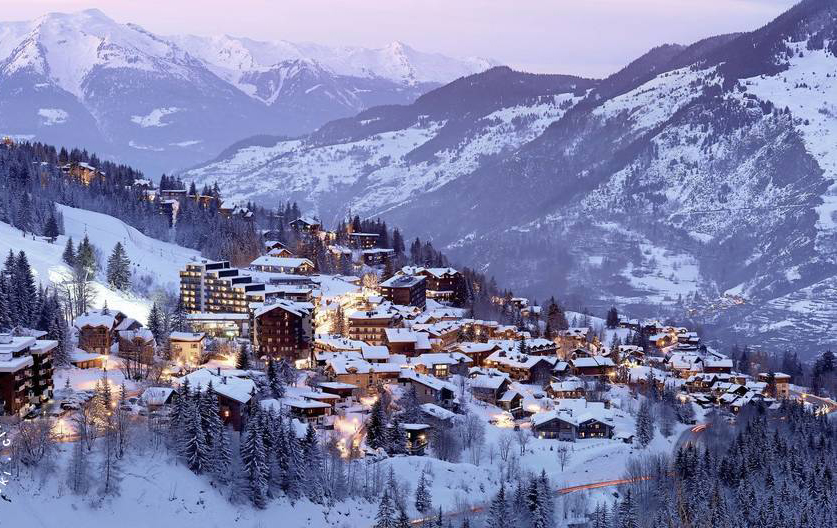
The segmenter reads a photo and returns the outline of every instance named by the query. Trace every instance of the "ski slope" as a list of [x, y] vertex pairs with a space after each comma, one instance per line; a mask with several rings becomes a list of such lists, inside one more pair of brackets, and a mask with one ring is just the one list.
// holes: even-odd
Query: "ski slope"
[[29, 235], [24, 239], [19, 230], [5, 223], [0, 223], [0, 254], [4, 260], [9, 250], [25, 252], [34, 273], [36, 282], [45, 285], [59, 282], [68, 276], [69, 270], [62, 260], [62, 254], [68, 237], [72, 237], [76, 246], [87, 234], [92, 244], [99, 250], [102, 270], [94, 283], [96, 298], [93, 307], [101, 307], [106, 302], [110, 308], [119, 310], [144, 323], [151, 303], [149, 299], [110, 289], [105, 283], [104, 274], [107, 258], [116, 242], [122, 243], [131, 262], [134, 277], [151, 276], [153, 288], [176, 289], [179, 279], [178, 271], [189, 261], [199, 257], [199, 252], [147, 237], [134, 228], [111, 216], [61, 205], [57, 205], [64, 218], [66, 235], [59, 236], [55, 243], [51, 244], [42, 238]]

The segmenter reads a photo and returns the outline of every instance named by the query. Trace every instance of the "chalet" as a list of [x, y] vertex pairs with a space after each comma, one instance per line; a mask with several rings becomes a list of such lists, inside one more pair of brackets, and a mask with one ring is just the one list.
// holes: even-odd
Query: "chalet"
[[606, 409], [604, 403], [598, 402], [588, 402], [582, 398], [575, 400], [562, 400], [557, 408], [553, 410], [536, 414], [532, 417], [532, 432], [542, 438], [550, 438], [568, 441], [574, 441], [578, 439], [599, 438], [611, 438], [613, 434], [613, 423], [612, 412]]
[[574, 378], [568, 378], [562, 381], [552, 382], [546, 387], [547, 394], [552, 398], [557, 399], [575, 399], [584, 398], [586, 395], [586, 391], [584, 382], [577, 378], [573, 377]]
[[79, 369], [86, 369], [91, 368], [100, 369], [105, 367], [107, 357], [106, 355], [91, 353], [85, 351], [77, 347], [70, 355], [70, 364]]
[[298, 398], [294, 397], [287, 397], [280, 399], [266, 399], [259, 402], [263, 409], [268, 410], [272, 410], [278, 413], [285, 412], [302, 423], [308, 423], [321, 426], [326, 424], [328, 418], [332, 413], [332, 406], [328, 403], [311, 399]]
[[394, 304], [409, 306], [414, 306], [424, 309], [426, 305], [426, 281], [424, 277], [418, 276], [395, 275], [380, 284], [381, 290], [383, 297]]
[[321, 223], [317, 220], [310, 218], [302, 217], [290, 222], [289, 224], [291, 228], [300, 233], [309, 234], [315, 234], [321, 230]]
[[310, 354], [312, 337], [312, 321], [313, 305], [309, 303], [303, 303], [286, 300], [273, 300], [267, 303], [254, 303], [250, 304], [251, 312], [251, 341], [259, 357], [267, 357], [275, 359], [283, 358], [292, 363], [299, 359], [307, 358]]
[[217, 337], [232, 339], [240, 337], [249, 337], [250, 333], [250, 315], [246, 313], [201, 312], [187, 314], [186, 317], [189, 327], [195, 331], [203, 333], [210, 337]]
[[468, 356], [459, 352], [444, 352], [440, 353], [426, 353], [412, 359], [410, 362], [414, 367], [416, 371], [422, 374], [429, 374], [438, 378], [446, 378], [453, 374], [462, 375], [466, 375], [473, 362]]
[[432, 403], [427, 403], [419, 405], [425, 419], [432, 425], [437, 427], [446, 426], [451, 426], [456, 418], [456, 413]]
[[295, 256], [289, 249], [285, 248], [275, 248], [267, 251], [267, 255], [272, 257], [283, 258], [291, 258]]
[[691, 376], [698, 373], [703, 372], [703, 368], [704, 362], [703, 358], [696, 354], [677, 352], [667, 358], [666, 362], [671, 370], [676, 373], [682, 378], [687, 379]]
[[355, 385], [347, 383], [328, 381], [318, 382], [317, 387], [324, 392], [335, 395], [344, 400], [348, 400], [358, 395], [358, 387]]
[[460, 343], [453, 349], [464, 354], [471, 358], [475, 366], [483, 366], [486, 358], [487, 358], [502, 348], [495, 343], [478, 343], [466, 342], [464, 343]]
[[552, 372], [554, 377], [563, 378], [571, 374], [571, 368], [569, 363], [565, 361], [558, 360], [553, 368]]
[[540, 338], [532, 338], [526, 340], [526, 350], [527, 354], [539, 356], [556, 356], [558, 348], [556, 343], [550, 339]]
[[728, 358], [717, 359], [714, 358], [710, 359], [706, 359], [703, 364], [703, 372], [708, 373], [717, 373], [730, 374], [733, 367], [733, 360]]
[[140, 397], [140, 399], [150, 411], [156, 410], [164, 406], [172, 403], [176, 394], [175, 390], [170, 387], [149, 387], [144, 391]]
[[499, 400], [508, 390], [510, 383], [509, 377], [504, 374], [476, 374], [471, 377], [470, 382], [470, 387], [474, 398], [489, 403], [496, 405]]
[[523, 397], [519, 392], [512, 390], [506, 390], [497, 400], [497, 406], [511, 413], [516, 418], [522, 415], [522, 409]]
[[558, 342], [562, 350], [573, 350], [579, 348], [586, 348], [593, 338], [593, 333], [589, 327], [572, 327], [565, 330], [559, 331]]
[[593, 356], [589, 357], [582, 357], [575, 359], [570, 362], [572, 366], [573, 371], [576, 376], [583, 376], [599, 378], [605, 378], [615, 373], [615, 365], [611, 358], [600, 356]]
[[401, 275], [418, 276], [423, 276], [426, 280], [427, 297], [439, 301], [445, 301], [460, 305], [465, 301], [465, 281], [463, 276], [456, 270], [452, 268], [428, 268], [422, 267], [406, 266], [397, 273]]
[[454, 345], [457, 341], [460, 335], [461, 325], [459, 321], [444, 320], [439, 322], [431, 324], [413, 324], [412, 328], [415, 330], [420, 330], [427, 333], [432, 341], [435, 349], [445, 349]]
[[617, 349], [619, 357], [619, 361], [623, 364], [629, 366], [636, 366], [644, 364], [645, 353], [642, 347], [634, 345], [619, 345]]
[[[272, 250], [278, 250], [287, 249], [286, 245], [282, 242], [276, 239], [266, 239], [264, 245], [264, 251], [269, 252]], [[267, 238], [268, 234], [274, 234], [270, 231], [266, 231], [263, 235]], [[278, 235], [281, 233], [275, 233]]]
[[70, 162], [60, 167], [62, 173], [73, 180], [82, 184], [87, 187], [96, 180], [99, 179], [104, 179], [105, 173], [93, 166], [85, 162]]
[[399, 314], [391, 311], [374, 311], [356, 311], [348, 315], [349, 333], [349, 338], [375, 345], [381, 345], [386, 343], [386, 329], [399, 326], [402, 318]]
[[171, 332], [169, 338], [171, 357], [187, 365], [198, 365], [203, 355], [204, 349], [205, 334], [201, 332]]
[[156, 347], [156, 342], [152, 333], [148, 328], [140, 328], [129, 330], [122, 330], [118, 331], [118, 356], [148, 365], [153, 363]]
[[110, 354], [114, 341], [115, 327], [126, 317], [121, 312], [113, 311], [90, 310], [79, 316], [74, 321], [74, 326], [78, 333], [78, 346], [86, 352], [103, 355]]
[[429, 334], [425, 332], [420, 332], [405, 328], [385, 328], [385, 344], [389, 349], [392, 354], [403, 354], [409, 357], [413, 357], [422, 354], [431, 352], [432, 347]]
[[373, 248], [371, 249], [365, 249], [361, 251], [361, 258], [363, 263], [368, 266], [377, 266], [385, 263], [394, 256], [394, 250], [385, 248]]
[[378, 386], [395, 381], [399, 378], [401, 371], [400, 365], [389, 363], [372, 364], [360, 358], [344, 357], [335, 357], [326, 361], [325, 373], [329, 380], [353, 385], [357, 387], [359, 395], [367, 395], [376, 391]]
[[213, 371], [206, 369], [199, 369], [183, 377], [173, 380], [175, 386], [180, 390], [183, 386], [184, 381], [188, 379], [190, 390], [197, 390], [204, 391], [208, 390], [211, 383], [213, 393], [217, 396], [219, 405], [219, 413], [225, 424], [230, 424], [236, 432], [241, 430], [246, 418], [245, 408], [250, 402], [251, 396], [255, 391], [256, 386], [253, 380], [238, 376], [228, 375], [226, 371], [219, 370]]
[[427, 424], [406, 423], [401, 425], [406, 433], [406, 449], [408, 454], [416, 456], [419, 456], [424, 454], [428, 441], [431, 426]]
[[39, 340], [34, 337], [24, 336], [13, 336], [4, 332], [0, 337], [0, 400], [1, 410], [6, 414], [16, 414], [23, 416], [35, 407], [38, 407], [52, 399], [53, 385], [52, 352], [57, 346], [59, 342], [51, 340]]
[[495, 368], [500, 371], [508, 374], [513, 379], [530, 383], [537, 383], [546, 381], [551, 378], [553, 368], [558, 359], [554, 357], [536, 356], [520, 353], [515, 349], [516, 343], [509, 341], [497, 341], [501, 348], [486, 358], [483, 364], [489, 368]]
[[790, 375], [780, 372], [773, 373], [759, 373], [758, 378], [759, 382], [766, 383], [768, 391], [772, 391], [773, 395], [778, 399], [785, 399], [789, 397], [790, 391], [789, 387], [790, 381]]
[[349, 234], [349, 241], [352, 247], [358, 249], [362, 249], [362, 250], [374, 248], [377, 246], [380, 235], [376, 233], [370, 233], [354, 232]]
[[419, 403], [433, 403], [444, 408], [450, 408], [454, 406], [454, 402], [456, 390], [455, 386], [449, 383], [430, 375], [421, 374], [412, 370], [407, 369], [402, 370], [398, 378], [398, 383], [406, 389], [413, 388], [415, 390]]
[[30, 345], [29, 353], [34, 361], [31, 368], [32, 376], [31, 380], [32, 386], [32, 397], [29, 401], [36, 405], [41, 405], [53, 399], [53, 370], [52, 353], [58, 346], [58, 341], [52, 340], [44, 340], [35, 338], [35, 342]]
[[257, 258], [250, 263], [250, 269], [263, 272], [296, 274], [303, 275], [307, 275], [314, 272], [314, 264], [309, 260], [305, 258], [277, 257], [266, 255]]

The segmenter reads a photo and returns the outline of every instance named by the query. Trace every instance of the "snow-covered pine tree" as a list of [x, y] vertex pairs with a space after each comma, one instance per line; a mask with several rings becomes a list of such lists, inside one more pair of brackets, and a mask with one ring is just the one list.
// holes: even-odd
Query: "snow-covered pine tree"
[[242, 370], [250, 370], [250, 365], [249, 346], [245, 343], [240, 346], [237, 354], [236, 361], [236, 368]]
[[187, 315], [187, 312], [181, 296], [179, 298], [171, 315], [170, 322], [170, 327], [171, 331], [180, 332], [186, 332], [190, 331]]
[[325, 496], [323, 472], [323, 463], [322, 456], [317, 435], [313, 425], [309, 422], [302, 444], [303, 449], [302, 456], [304, 467], [303, 489], [305, 494], [312, 503], [319, 504], [324, 504], [325, 500]]
[[119, 290], [125, 291], [130, 288], [131, 272], [131, 263], [121, 243], [117, 241], [107, 262], [106, 276], [108, 283], [113, 287]]
[[62, 258], [63, 262], [72, 268], [76, 263], [76, 253], [75, 248], [72, 237], [69, 237], [65, 246], [65, 248], [62, 254]]
[[388, 490], [384, 490], [378, 509], [374, 526], [374, 528], [396, 528], [397, 524], [395, 509]]
[[515, 523], [510, 507], [506, 498], [505, 487], [505, 483], [501, 483], [500, 489], [491, 502], [487, 513], [486, 524], [486, 528], [505, 528], [509, 526], [513, 526]]
[[432, 499], [426, 477], [426, 471], [422, 469], [415, 493], [415, 500], [414, 504], [418, 512], [424, 517], [428, 516], [432, 510]]
[[421, 423], [422, 415], [421, 406], [416, 393], [415, 387], [411, 385], [409, 389], [400, 397], [397, 404], [401, 407], [400, 418], [403, 423]]
[[10, 297], [11, 295], [5, 273], [0, 272], [0, 331], [9, 331], [13, 326], [11, 310], [11, 304]]
[[367, 425], [367, 434], [366, 443], [370, 448], [375, 449], [386, 447], [387, 439], [387, 417], [383, 405], [383, 398], [379, 397], [372, 406], [369, 421]]
[[45, 225], [44, 230], [44, 236], [48, 239], [49, 243], [53, 244], [59, 235], [59, 230], [58, 223], [54, 215], [50, 215], [50, 216]]
[[639, 526], [638, 517], [634, 500], [630, 489], [628, 489], [623, 499], [619, 505], [619, 528], [638, 528]]
[[161, 343], [162, 338], [164, 337], [162, 331], [162, 323], [160, 310], [156, 302], [153, 302], [148, 317], [148, 327], [158, 344]]
[[279, 375], [278, 369], [275, 361], [271, 357], [268, 361], [267, 373], [268, 385], [271, 397], [278, 399], [284, 397], [285, 391], [285, 387], [283, 382]]
[[86, 234], [78, 247], [76, 255], [76, 263], [81, 266], [82, 269], [88, 272], [91, 277], [94, 276], [98, 268], [94, 246], [89, 242], [89, 238]]
[[304, 474], [304, 463], [302, 455], [302, 451], [299, 440], [296, 435], [292, 422], [289, 421], [285, 430], [285, 444], [287, 454], [285, 458], [285, 466], [282, 478], [282, 488], [285, 493], [291, 500], [295, 500], [301, 496], [302, 492], [302, 482]]
[[257, 416], [252, 416], [247, 421], [240, 448], [240, 454], [243, 472], [243, 487], [248, 498], [257, 508], [261, 509], [265, 507], [267, 502], [267, 472], [266, 455], [262, 440], [262, 432], [260, 428], [260, 421]]
[[411, 528], [411, 523], [409, 518], [404, 508], [400, 506], [398, 508], [398, 515], [395, 526], [397, 528]]
[[203, 428], [202, 421], [202, 417], [203, 399], [200, 391], [196, 390], [193, 396], [193, 401], [189, 411], [184, 429], [183, 444], [181, 450], [188, 466], [195, 474], [200, 474], [207, 469], [209, 456], [209, 449], [206, 443], [206, 435]]
[[407, 436], [399, 416], [395, 416], [387, 429], [386, 450], [389, 454], [403, 454], [407, 453], [406, 444]]
[[645, 448], [654, 438], [654, 425], [650, 400], [646, 398], [643, 401], [638, 412], [636, 420], [636, 436], [639, 447]]
[[16, 304], [14, 311], [17, 315], [17, 319], [14, 323], [21, 326], [30, 327], [34, 326], [35, 322], [37, 295], [38, 291], [36, 287], [32, 271], [25, 252], [20, 251], [15, 261], [11, 285], [15, 291], [14, 300]]

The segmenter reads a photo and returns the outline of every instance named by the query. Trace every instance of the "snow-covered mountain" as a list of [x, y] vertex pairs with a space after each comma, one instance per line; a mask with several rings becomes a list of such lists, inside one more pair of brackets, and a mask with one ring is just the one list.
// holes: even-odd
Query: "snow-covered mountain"
[[351, 115], [374, 105], [409, 103], [428, 90], [459, 77], [486, 69], [492, 62], [480, 59], [456, 59], [420, 52], [398, 42], [381, 49], [339, 48], [284, 42], [263, 42], [231, 37], [158, 36], [134, 24], [119, 24], [96, 9], [71, 14], [51, 13], [32, 21], [0, 23], [0, 134], [93, 149], [152, 172], [190, 166], [210, 158], [235, 141], [258, 134], [296, 135], [308, 132], [330, 120]]
[[433, 240], [460, 261], [480, 268], [521, 293], [537, 296], [559, 293], [571, 304], [583, 302], [599, 310], [613, 303], [636, 314], [690, 316], [730, 342], [737, 340], [810, 353], [835, 344], [837, 332], [837, 156], [833, 147], [837, 142], [837, 5], [826, 0], [806, 0], [757, 32], [714, 37], [689, 46], [669, 45], [658, 47], [602, 81], [556, 76], [535, 76], [498, 68], [459, 80], [419, 97], [412, 105], [374, 108], [326, 125], [304, 139], [286, 140], [263, 138], [231, 148], [213, 162], [184, 174], [201, 182], [218, 179], [224, 192], [236, 198], [271, 202], [294, 198], [330, 221], [350, 212], [378, 216]]

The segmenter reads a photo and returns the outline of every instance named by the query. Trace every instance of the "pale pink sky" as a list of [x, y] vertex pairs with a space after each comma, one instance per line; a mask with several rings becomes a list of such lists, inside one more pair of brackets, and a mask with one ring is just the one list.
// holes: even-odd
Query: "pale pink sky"
[[51, 11], [75, 11], [95, 6], [119, 22], [134, 22], [158, 34], [189, 33], [203, 35], [227, 34], [265, 40], [308, 41], [331, 45], [356, 45], [378, 48], [396, 39], [421, 50], [459, 56], [477, 55], [491, 58], [527, 71], [604, 75], [612, 72], [655, 45], [672, 42], [687, 43], [715, 34], [756, 29], [794, 4], [792, 0], [369, 0], [57, 0], [1, 0], [0, 20], [31, 19]]

